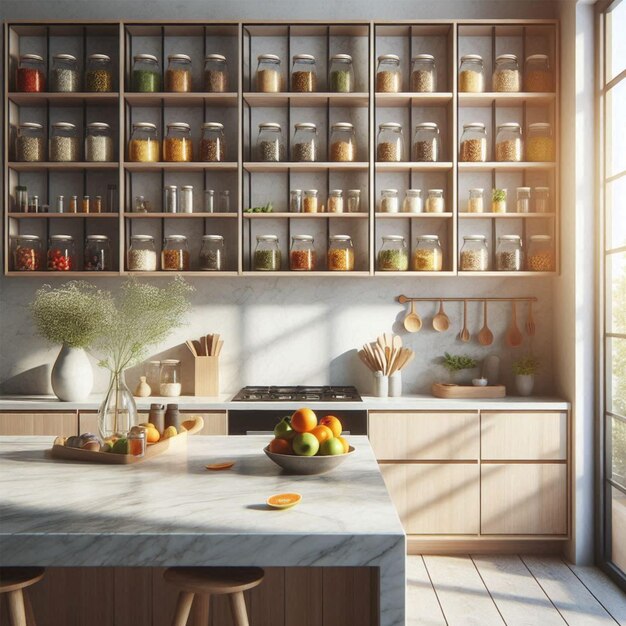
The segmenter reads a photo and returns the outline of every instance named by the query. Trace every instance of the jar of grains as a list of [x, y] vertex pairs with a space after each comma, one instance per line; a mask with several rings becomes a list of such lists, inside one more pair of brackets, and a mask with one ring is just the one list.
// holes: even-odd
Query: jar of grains
[[354, 250], [352, 240], [349, 235], [331, 235], [329, 238], [329, 244], [327, 258], [328, 271], [353, 271], [355, 262], [354, 255]]
[[54, 92], [76, 92], [80, 91], [80, 76], [76, 57], [70, 54], [57, 54], [52, 57], [52, 68], [49, 75], [49, 91]]
[[531, 187], [518, 187], [516, 191], [516, 209], [517, 213], [530, 213], [530, 205]]
[[497, 162], [518, 162], [522, 161], [523, 150], [522, 141], [522, 133], [520, 125], [514, 122], [500, 124], [497, 128], [495, 156]]
[[86, 271], [109, 271], [111, 268], [111, 252], [109, 242], [109, 238], [105, 235], [87, 235], [85, 242], [83, 262], [83, 269]]
[[496, 250], [496, 270], [501, 271], [521, 271], [523, 267], [523, 255], [521, 238], [517, 235], [503, 235], [498, 238], [498, 242]]
[[484, 188], [470, 188], [469, 191], [467, 210], [468, 213], [484, 213]]
[[346, 197], [347, 211], [351, 213], [360, 212], [360, 189], [352, 189], [346, 191]]
[[295, 271], [311, 271], [315, 270], [317, 262], [317, 257], [314, 245], [314, 238], [309, 235], [296, 235], [292, 237], [290, 253], [290, 270]]
[[382, 162], [400, 162], [404, 160], [404, 142], [401, 124], [393, 122], [387, 122], [379, 125], [379, 130], [377, 138], [377, 161]]
[[340, 189], [336, 189], [334, 190], [330, 190], [328, 198], [327, 207], [327, 211], [330, 213], [344, 213], [344, 206], [343, 191]]
[[155, 248], [154, 238], [149, 235], [132, 235], [130, 246], [127, 253], [127, 266], [129, 271], [137, 272], [146, 271], [157, 271], [157, 254]]
[[304, 191], [303, 202], [303, 213], [318, 213], [318, 189], [310, 189]]
[[439, 130], [436, 123], [428, 122], [416, 124], [413, 142], [413, 161], [420, 162], [435, 162], [439, 160]]
[[259, 124], [259, 130], [256, 147], [257, 160], [263, 162], [279, 162], [284, 160], [285, 154], [285, 149], [282, 131], [280, 124], [271, 122], [268, 122]]
[[535, 54], [527, 57], [525, 64], [525, 70], [524, 83], [525, 91], [530, 92], [551, 92], [554, 88], [554, 83], [552, 71], [549, 61], [548, 55], [542, 54]]
[[461, 57], [459, 71], [459, 91], [466, 93], [480, 93], [484, 91], [484, 65], [482, 57], [476, 54], [469, 54]]
[[88, 57], [85, 75], [85, 91], [90, 92], [109, 92], [113, 91], [113, 76], [111, 66], [111, 57], [105, 54], [93, 54]]
[[528, 271], [547, 272], [554, 271], [555, 263], [554, 252], [552, 244], [552, 237], [548, 235], [532, 235], [530, 239], [529, 249], [527, 259], [527, 267]]
[[147, 122], [139, 122], [133, 124], [133, 128], [129, 145], [129, 160], [133, 162], [156, 162], [160, 161], [161, 146], [157, 136], [157, 129], [155, 124]]
[[202, 133], [200, 145], [200, 161], [207, 162], [220, 162], [225, 161], [226, 155], [226, 149], [224, 131], [224, 127], [222, 123], [216, 122], [206, 122], [202, 124]]
[[13, 269], [16, 271], [38, 271], [42, 269], [43, 254], [41, 238], [35, 235], [17, 235], [14, 240], [13, 261]]
[[354, 162], [356, 159], [356, 137], [353, 124], [345, 122], [333, 123], [331, 127], [330, 144], [330, 160], [334, 162]]
[[380, 198], [379, 207], [379, 212], [388, 213], [399, 213], [399, 205], [398, 190], [391, 188], [389, 189], [382, 189]]
[[519, 92], [521, 89], [521, 79], [517, 57], [513, 54], [504, 54], [496, 57], [495, 66], [492, 78], [492, 90], [495, 92]]
[[463, 271], [487, 271], [489, 265], [488, 250], [486, 242], [486, 237], [483, 235], [468, 235], [463, 237], [464, 241], [460, 254], [460, 269]]
[[399, 56], [392, 54], [386, 54], [378, 57], [378, 64], [376, 74], [376, 92], [383, 93], [397, 93], [402, 91], [402, 76], [400, 66], [400, 60]]
[[50, 235], [47, 256], [47, 269], [51, 271], [70, 271], [74, 269], [75, 261], [75, 251], [74, 242], [72, 236], [63, 234]]
[[412, 258], [412, 271], [442, 271], [443, 265], [443, 255], [439, 237], [436, 235], [422, 235], [417, 237], [415, 249]]
[[150, 54], [136, 54], [134, 58], [132, 73], [132, 90], [136, 92], [150, 93], [159, 92], [161, 88], [161, 75], [157, 57]]
[[163, 143], [163, 160], [167, 162], [189, 162], [193, 160], [193, 152], [190, 127], [186, 122], [174, 122], [167, 124], [167, 133]]
[[190, 267], [190, 257], [188, 248], [187, 237], [183, 235], [166, 235], [164, 238], [164, 243], [161, 255], [161, 269], [165, 271], [188, 271]]
[[554, 141], [550, 124], [545, 122], [532, 123], [528, 125], [527, 139], [526, 144], [526, 157], [527, 161], [536, 162], [545, 162], [554, 161], [555, 156]]
[[549, 187], [534, 187], [534, 208], [535, 212], [540, 213], [546, 213], [550, 212], [550, 192]]
[[348, 54], [336, 54], [330, 58], [328, 82], [329, 91], [340, 93], [350, 93], [354, 91], [355, 79], [352, 57]]
[[275, 235], [256, 235], [257, 244], [254, 254], [253, 269], [257, 271], [279, 271], [281, 268], [281, 253], [279, 245], [279, 238]]
[[422, 194], [421, 189], [406, 189], [405, 196], [402, 205], [402, 211], [406, 213], [423, 213], [423, 205]]
[[492, 190], [492, 194], [491, 213], [507, 213], [507, 189], [496, 189], [498, 188]]
[[377, 256], [377, 270], [382, 271], [404, 271], [408, 270], [408, 253], [405, 238], [400, 235], [387, 235], [382, 237], [382, 245]]
[[204, 87], [206, 92], [213, 93], [222, 93], [228, 91], [228, 69], [225, 56], [211, 53], [206, 55], [205, 59], [204, 74]]
[[16, 138], [16, 147], [15, 151], [16, 161], [25, 162], [41, 162], [46, 160], [46, 143], [42, 124], [31, 122], [26, 122], [19, 125]]
[[76, 126], [72, 123], [68, 122], [57, 122], [52, 125], [51, 135], [49, 141], [49, 160], [53, 162], [74, 162], [80, 160], [80, 148], [78, 134]]
[[292, 148], [292, 161], [297, 162], [314, 162], [318, 160], [318, 135], [316, 125], [312, 123], [296, 123]]
[[42, 56], [35, 54], [25, 54], [20, 57], [17, 71], [16, 84], [16, 91], [21, 92], [44, 92], [46, 89], [46, 77], [44, 60]]
[[411, 92], [426, 93], [436, 92], [436, 68], [434, 56], [430, 54], [420, 54], [413, 57], [410, 84]]
[[168, 56], [168, 66], [165, 75], [165, 91], [176, 93], [187, 93], [192, 91], [192, 64], [190, 56], [183, 54], [173, 54]]
[[314, 56], [310, 54], [299, 54], [293, 56], [293, 61], [291, 77], [291, 91], [302, 93], [315, 92], [317, 89], [317, 81], [316, 60]]
[[174, 359], [166, 359], [161, 362], [160, 374], [159, 393], [162, 397], [177, 397], [181, 395], [182, 389], [182, 383], [181, 364], [180, 360]]
[[302, 212], [302, 189], [294, 189], [289, 192], [290, 193], [289, 212], [300, 213]]
[[102, 122], [91, 122], [87, 126], [85, 141], [85, 160], [89, 162], [106, 162], [113, 161], [113, 141], [109, 124]]
[[202, 246], [200, 252], [200, 269], [206, 271], [222, 271], [225, 267], [225, 254], [224, 237], [220, 235], [204, 235], [202, 238]]
[[256, 74], [256, 86], [258, 92], [269, 93], [276, 93], [282, 91], [282, 85], [281, 64], [279, 56], [272, 54], [262, 54], [258, 56], [258, 64]]
[[430, 213], [441, 213], [445, 212], [445, 208], [444, 193], [443, 189], [429, 189], [428, 194], [425, 205], [425, 212]]
[[464, 124], [461, 139], [459, 160], [463, 162], [485, 162], [487, 159], [487, 135], [484, 123], [471, 123]]

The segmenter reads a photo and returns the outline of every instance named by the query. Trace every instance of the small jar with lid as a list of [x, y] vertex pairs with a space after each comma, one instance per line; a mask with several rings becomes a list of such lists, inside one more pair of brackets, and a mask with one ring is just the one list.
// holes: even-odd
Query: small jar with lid
[[532, 235], [530, 239], [527, 261], [527, 268], [529, 271], [544, 272], [552, 272], [555, 268], [555, 258], [552, 237], [548, 235]]
[[344, 213], [344, 204], [343, 191], [340, 189], [333, 189], [335, 190], [330, 190], [328, 198], [327, 207], [327, 212], [332, 213]]
[[158, 138], [156, 125], [149, 122], [139, 122], [133, 124], [131, 138], [129, 144], [129, 161], [134, 162], [156, 162], [160, 161], [161, 145]]
[[291, 76], [291, 91], [299, 93], [308, 93], [317, 91], [317, 77], [316, 60], [314, 56], [310, 54], [298, 54], [293, 56], [293, 62]]
[[44, 61], [42, 56], [35, 54], [25, 54], [20, 57], [17, 70], [16, 83], [16, 91], [28, 93], [40, 93], [46, 91], [46, 74]]
[[42, 242], [39, 236], [35, 235], [18, 235], [13, 240], [13, 267], [14, 271], [38, 271], [43, 269], [43, 251]]
[[484, 92], [484, 65], [482, 57], [476, 54], [469, 54], [461, 57], [459, 71], [458, 85], [459, 92], [470, 93], [479, 93]]
[[330, 58], [328, 80], [328, 87], [330, 92], [343, 93], [350, 93], [354, 92], [355, 86], [355, 77], [352, 57], [348, 54], [335, 54]]
[[402, 91], [402, 75], [400, 67], [400, 57], [394, 54], [386, 54], [378, 57], [378, 62], [376, 74], [376, 92], [381, 93], [397, 93]]
[[408, 253], [405, 238], [400, 235], [386, 235], [382, 237], [382, 245], [378, 252], [377, 259], [377, 271], [407, 271], [409, 266]]
[[127, 253], [127, 266], [128, 270], [133, 272], [152, 271], [157, 271], [157, 256], [154, 239], [151, 235], [143, 235], [137, 234], [131, 236], [130, 246]]
[[76, 57], [70, 54], [61, 53], [55, 54], [52, 58], [52, 67], [49, 77], [49, 91], [53, 92], [66, 93], [79, 92], [81, 88], [80, 83], [80, 76]]
[[329, 238], [329, 244], [327, 256], [328, 271], [353, 271], [355, 263], [354, 249], [351, 237], [348, 235], [331, 235]]
[[361, 192], [360, 189], [351, 189], [346, 191], [346, 202], [347, 212], [351, 213], [355, 213], [360, 211], [360, 196]]
[[225, 55], [212, 53], [206, 55], [204, 69], [204, 87], [206, 92], [213, 93], [223, 93], [228, 91], [229, 87], [229, 76], [227, 63]]
[[163, 190], [163, 212], [168, 213], [179, 213], [179, 191], [177, 185], [166, 185]]
[[292, 147], [292, 161], [297, 162], [314, 162], [318, 160], [318, 137], [317, 128], [314, 123], [296, 123]]
[[487, 135], [484, 123], [470, 123], [464, 124], [461, 138], [459, 160], [463, 162], [487, 162]]
[[87, 60], [87, 66], [85, 74], [85, 91], [95, 93], [113, 92], [113, 77], [111, 59], [109, 55], [97, 53], [89, 56]]
[[92, 122], [87, 125], [85, 140], [85, 161], [92, 162], [108, 162], [113, 161], [113, 141], [109, 124], [102, 122]]
[[220, 235], [204, 235], [202, 238], [202, 246], [200, 252], [200, 269], [206, 271], [221, 271], [225, 269], [225, 252], [224, 237]]
[[193, 185], [182, 185], [180, 189], [179, 208], [179, 212], [188, 214], [193, 213]]
[[555, 160], [555, 147], [551, 124], [546, 122], [536, 122], [528, 125], [526, 145], [526, 160], [532, 162], [550, 162]]
[[496, 271], [521, 271], [523, 268], [523, 259], [522, 244], [520, 236], [516, 235], [503, 235], [498, 238], [498, 242], [496, 250]]
[[173, 234], [164, 236], [164, 243], [161, 255], [161, 269], [165, 271], [188, 271], [190, 268], [190, 257], [188, 248], [187, 237], [183, 235]]
[[314, 245], [314, 238], [309, 235], [293, 235], [290, 251], [290, 270], [295, 271], [315, 271], [317, 263], [317, 256]]
[[434, 55], [429, 54], [418, 54], [413, 57], [412, 64], [410, 86], [412, 92], [421, 93], [429, 93], [436, 92], [437, 88], [436, 81], [436, 68]]
[[16, 138], [16, 146], [15, 153], [16, 161], [25, 162], [42, 162], [46, 160], [46, 142], [42, 125], [35, 122], [25, 122], [19, 125]]
[[520, 125], [514, 122], [500, 124], [497, 129], [495, 152], [496, 161], [501, 162], [522, 162], [523, 154], [522, 133]]
[[180, 360], [174, 359], [166, 359], [161, 362], [160, 375], [159, 394], [163, 397], [177, 397], [181, 395], [182, 389], [182, 379], [181, 364]]
[[538, 213], [546, 213], [550, 212], [550, 191], [549, 187], [535, 187], [533, 192], [534, 200], [534, 211]]
[[75, 249], [73, 237], [68, 234], [50, 235], [47, 256], [47, 269], [50, 271], [70, 271], [74, 269], [75, 265]]
[[256, 239], [257, 241], [253, 259], [253, 269], [256, 271], [279, 271], [281, 268], [281, 253], [279, 245], [279, 238], [275, 235], [257, 235]]
[[134, 59], [131, 77], [132, 90], [136, 92], [147, 93], [155, 93], [161, 91], [161, 73], [157, 57], [150, 54], [136, 54]]
[[425, 208], [425, 213], [441, 213], [445, 212], [444, 189], [428, 189], [428, 195], [426, 199]]
[[200, 145], [200, 160], [204, 162], [222, 162], [226, 160], [226, 148], [224, 130], [223, 124], [218, 122], [205, 122], [202, 126], [202, 135]]
[[489, 266], [489, 256], [485, 235], [467, 235], [463, 237], [464, 242], [460, 252], [460, 270], [465, 271], [487, 271]]
[[416, 125], [413, 141], [413, 161], [420, 162], [435, 162], [439, 160], [440, 156], [440, 143], [439, 130], [437, 124], [432, 122], [424, 122]]
[[303, 204], [302, 189], [294, 189], [289, 192], [290, 194], [289, 211], [295, 213], [302, 213], [302, 202]]
[[398, 193], [398, 189], [392, 188], [381, 189], [378, 211], [384, 213], [398, 213], [400, 209]]
[[495, 63], [495, 67], [492, 78], [492, 90], [495, 92], [517, 92], [521, 91], [521, 77], [517, 57], [513, 54], [504, 54], [496, 57]]
[[484, 188], [469, 188], [469, 194], [467, 208], [467, 213], [484, 213]]
[[257, 92], [270, 93], [277, 93], [282, 91], [282, 86], [283, 82], [282, 77], [280, 56], [273, 54], [262, 54], [258, 56], [258, 63], [256, 73], [256, 88]]
[[191, 162], [193, 159], [193, 152], [190, 125], [184, 122], [175, 122], [167, 124], [167, 133], [163, 143], [163, 160], [166, 162]]
[[80, 147], [77, 127], [73, 123], [67, 122], [58, 122], [53, 124], [49, 141], [49, 160], [53, 162], [75, 162], [80, 160]]
[[554, 78], [548, 55], [542, 54], [535, 54], [526, 57], [524, 77], [524, 85], [525, 91], [533, 93], [544, 92], [552, 92], [554, 89]]
[[303, 199], [303, 213], [317, 213], [319, 210], [318, 189], [310, 189], [308, 190], [304, 190]]
[[421, 189], [406, 189], [405, 196], [402, 205], [402, 212], [409, 213], [422, 213], [424, 208], [423, 206], [422, 193]]
[[516, 191], [516, 209], [517, 213], [529, 213], [530, 211], [531, 187], [518, 187]]
[[430, 235], [421, 235], [416, 238], [416, 245], [412, 257], [412, 264], [411, 269], [414, 271], [442, 271], [443, 265], [443, 253], [438, 235]]
[[346, 122], [338, 122], [331, 125], [330, 144], [330, 160], [334, 162], [352, 162], [356, 161], [357, 146], [355, 130], [353, 124]]
[[165, 91], [175, 93], [188, 93], [192, 91], [192, 65], [191, 56], [184, 54], [173, 54], [168, 56], [168, 66], [165, 75]]
[[83, 269], [86, 271], [108, 271], [112, 269], [110, 244], [109, 239], [106, 235], [95, 234], [86, 236], [83, 261]]
[[404, 141], [401, 124], [394, 122], [379, 123], [379, 129], [377, 139], [377, 162], [400, 162], [404, 160]]
[[284, 160], [285, 156], [285, 145], [282, 130], [280, 124], [272, 122], [259, 123], [259, 131], [257, 139], [256, 148], [257, 160], [263, 162], [279, 162]]

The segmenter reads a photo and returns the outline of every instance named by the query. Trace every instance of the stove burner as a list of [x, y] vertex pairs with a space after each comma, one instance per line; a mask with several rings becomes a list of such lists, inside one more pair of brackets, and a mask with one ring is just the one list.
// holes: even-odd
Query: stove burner
[[320, 401], [343, 402], [350, 401], [361, 402], [361, 397], [356, 388], [352, 386], [249, 386], [241, 389], [234, 397], [232, 401], [257, 401], [261, 402], [280, 401]]

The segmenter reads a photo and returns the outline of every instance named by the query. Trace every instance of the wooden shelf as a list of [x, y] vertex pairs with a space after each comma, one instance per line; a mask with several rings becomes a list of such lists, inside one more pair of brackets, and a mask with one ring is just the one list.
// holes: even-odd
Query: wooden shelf
[[556, 213], [494, 213], [490, 212], [478, 213], [474, 213], [460, 212], [458, 216], [462, 219], [548, 219], [556, 217]]
[[375, 162], [375, 168], [377, 172], [395, 172], [416, 171], [441, 172], [450, 171], [453, 166], [453, 162]]
[[100, 213], [31, 213], [9, 212], [7, 217], [17, 219], [72, 219], [113, 219], [119, 217], [119, 213], [106, 212]]
[[21, 106], [44, 106], [48, 104], [55, 106], [59, 105], [64, 106], [81, 106], [85, 104], [117, 105], [120, 95], [118, 92], [94, 93], [86, 92], [62, 93], [51, 92], [35, 93], [21, 93], [13, 92], [8, 94], [9, 101]]
[[13, 277], [38, 277], [67, 279], [80, 277], [84, 278], [88, 277], [92, 278], [99, 277], [116, 277], [120, 275], [120, 272], [114, 271], [17, 271], [11, 270], [6, 272], [6, 276]]
[[404, 92], [399, 93], [375, 93], [375, 103], [377, 107], [402, 107], [407, 105], [424, 107], [433, 106], [441, 106], [452, 102], [453, 96], [452, 92], [419, 93]]
[[139, 106], [144, 107], [159, 106], [163, 104], [166, 106], [216, 106], [236, 107], [238, 96], [236, 92], [219, 93], [207, 93], [201, 92], [179, 93], [160, 92], [152, 93], [132, 93], [126, 92], [124, 96], [125, 101], [132, 106]]
[[548, 92], [536, 93], [530, 93], [524, 92], [512, 93], [486, 92], [481, 94], [473, 93], [458, 93], [458, 99], [459, 105], [463, 107], [489, 107], [494, 104], [499, 107], [522, 107], [524, 103], [531, 105], [544, 106], [552, 104], [556, 101], [556, 94]]
[[244, 101], [249, 105], [255, 107], [281, 107], [289, 105], [293, 107], [317, 107], [329, 105], [339, 107], [367, 107], [369, 104], [369, 94], [365, 92], [353, 93], [318, 92], [312, 93], [293, 93], [289, 92], [271, 93], [245, 92], [243, 96]]
[[27, 172], [45, 170], [65, 170], [69, 171], [86, 170], [115, 170], [119, 169], [119, 162], [9, 162], [7, 165], [9, 169]]
[[375, 215], [377, 219], [443, 219], [452, 218], [454, 214], [452, 212], [432, 213], [427, 212], [417, 213], [400, 212], [398, 213], [376, 212]]
[[200, 270], [182, 271], [152, 271], [134, 272], [125, 270], [119, 273], [124, 276], [145, 277], [155, 278], [160, 277], [171, 278], [180, 275], [188, 277], [219, 277], [223, 278], [234, 277], [239, 275], [237, 271], [204, 271]]
[[287, 277], [331, 277], [336, 278], [365, 277], [371, 276], [370, 271], [329, 271], [325, 270], [311, 271], [291, 271], [287, 270], [275, 271], [248, 271], [242, 271], [242, 275], [247, 277], [264, 278]]
[[257, 213], [244, 213], [243, 214], [244, 219], [269, 219], [273, 218], [294, 219], [366, 219], [369, 217], [369, 213], [364, 212], [346, 213], [331, 213], [327, 212], [321, 213], [303, 213], [281, 212]]
[[438, 271], [440, 272], [430, 271], [414, 271], [410, 270], [404, 271], [382, 271], [376, 270], [374, 274], [377, 277], [447, 277], [456, 276], [456, 272], [448, 270]]
[[237, 219], [239, 215], [235, 212], [211, 213], [202, 212], [186, 213], [156, 212], [142, 213], [124, 212], [123, 216], [128, 219]]
[[458, 270], [458, 276], [487, 277], [529, 277], [545, 277], [556, 276], [558, 272], [544, 272], [522, 271], [515, 272], [505, 271], [466, 271]]
[[458, 162], [458, 168], [459, 172], [473, 172], [490, 171], [494, 170], [499, 171], [513, 171], [536, 170], [553, 170], [556, 166], [556, 162], [467, 162]]
[[172, 171], [178, 171], [199, 172], [208, 170], [233, 171], [237, 171], [238, 167], [237, 162], [150, 162], [146, 163], [140, 162], [130, 162], [126, 161], [123, 166], [127, 171], [134, 172], [161, 171], [159, 170]]
[[288, 171], [311, 172], [329, 170], [338, 170], [367, 171], [369, 167], [368, 162], [269, 162], [244, 162], [243, 167], [247, 172], [273, 172]]

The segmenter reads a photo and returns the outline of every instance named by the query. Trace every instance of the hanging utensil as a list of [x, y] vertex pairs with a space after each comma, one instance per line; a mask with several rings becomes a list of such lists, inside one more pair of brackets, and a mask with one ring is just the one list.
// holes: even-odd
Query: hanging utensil
[[533, 304], [532, 301], [529, 301], [528, 306], [528, 314], [526, 323], [525, 328], [526, 326], [526, 331], [529, 336], [534, 336], [536, 331], [536, 327], [533, 316], [532, 307]]
[[493, 334], [488, 327], [488, 322], [487, 311], [488, 305], [487, 300], [484, 300], [484, 319], [483, 326], [480, 330], [478, 334], [478, 340], [481, 345], [487, 346], [493, 344]]
[[465, 298], [463, 301], [463, 327], [460, 333], [459, 337], [461, 341], [465, 342], [469, 342], [471, 337], [470, 333], [467, 327], [467, 301]]
[[411, 333], [419, 332], [422, 326], [422, 321], [420, 317], [415, 310], [415, 305], [414, 301], [411, 301], [410, 313], [404, 318], [404, 326], [407, 331]]
[[448, 329], [450, 325], [450, 321], [448, 317], [445, 313], [443, 307], [443, 300], [440, 300], [440, 305], [438, 313], [434, 317], [432, 323], [434, 329], [439, 332], [444, 332]]
[[516, 308], [516, 303], [513, 299], [511, 302], [512, 307], [512, 311], [511, 322], [505, 338], [506, 342], [509, 347], [519, 347], [522, 343], [523, 337], [517, 325]]

